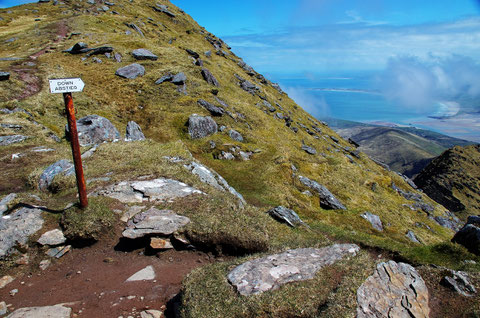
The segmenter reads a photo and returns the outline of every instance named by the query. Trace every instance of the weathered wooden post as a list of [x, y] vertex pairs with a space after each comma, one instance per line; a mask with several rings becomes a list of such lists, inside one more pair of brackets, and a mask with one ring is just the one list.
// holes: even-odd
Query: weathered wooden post
[[64, 79], [49, 79], [51, 93], [63, 93], [65, 107], [70, 135], [72, 152], [75, 169], [77, 185], [79, 195], [80, 205], [81, 209], [87, 207], [88, 203], [85, 180], [83, 170], [80, 147], [78, 137], [73, 101], [72, 92], [79, 92], [83, 91], [84, 83], [80, 78], [68, 78]]

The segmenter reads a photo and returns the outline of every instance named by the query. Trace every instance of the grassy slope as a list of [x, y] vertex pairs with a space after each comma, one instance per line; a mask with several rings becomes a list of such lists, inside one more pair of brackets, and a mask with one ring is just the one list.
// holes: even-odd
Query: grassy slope
[[[87, 178], [101, 177], [113, 171], [112, 182], [148, 175], [172, 177], [194, 185], [212, 194], [213, 198], [172, 206], [195, 220], [188, 234], [199, 242], [225, 245], [238, 240], [246, 251], [254, 244], [276, 251], [292, 247], [325, 245], [332, 241], [351, 241], [397, 253], [413, 262], [442, 264], [457, 267], [464, 266], [455, 259], [475, 258], [447, 242], [454, 234], [429, 219], [425, 213], [413, 212], [402, 204], [411, 204], [390, 188], [392, 182], [406, 191], [412, 191], [400, 177], [376, 165], [365, 155], [351, 163], [343, 148], [350, 145], [327, 127], [318, 123], [323, 132], [317, 140], [301, 129], [296, 135], [281, 121], [255, 106], [261, 99], [242, 90], [237, 84], [235, 73], [254, 82], [237, 64], [238, 58], [226, 48], [228, 57], [218, 56], [205, 38], [208, 33], [187, 15], [166, 1], [146, 1], [131, 3], [125, 0], [117, 0], [114, 8], [119, 15], [98, 12], [95, 7], [82, 2], [67, 1], [67, 7], [35, 4], [13, 8], [11, 14], [0, 10], [0, 43], [14, 36], [16, 41], [1, 48], [0, 57], [21, 57], [21, 61], [0, 61], [0, 69], [12, 71], [11, 81], [0, 82], [0, 108], [22, 107], [32, 113], [35, 120], [47, 129], [35, 125], [21, 114], [1, 115], [0, 122], [25, 120], [25, 130], [36, 137], [24, 143], [0, 148], [0, 156], [5, 164], [0, 171], [22, 180], [15, 188], [8, 182], [1, 187], [2, 195], [12, 191], [38, 192], [21, 186], [26, 181], [35, 182], [42, 168], [58, 159], [70, 157], [68, 143], [54, 144], [46, 135], [50, 130], [62, 137], [65, 123], [61, 96], [48, 93], [48, 78], [81, 77], [87, 85], [83, 93], [73, 94], [78, 118], [92, 113], [108, 117], [121, 132], [129, 120], [137, 121], [151, 141], [137, 144], [116, 144], [102, 145], [94, 156], [85, 161]], [[195, 103], [200, 98], [213, 102], [212, 87], [203, 80], [200, 71], [186, 52], [186, 48], [196, 51], [220, 83], [218, 96], [230, 105], [229, 111], [246, 116], [214, 118], [218, 123], [243, 133], [245, 143], [234, 142], [226, 133], [218, 133], [208, 138], [193, 141], [188, 137], [185, 124], [191, 113], [209, 114]], [[199, 182], [179, 166], [171, 165], [162, 157], [166, 155], [190, 156], [190, 154], [225, 177], [250, 203], [245, 210], [235, 209], [232, 197], [217, 192]], [[318, 199], [301, 194], [304, 189], [292, 175], [291, 164], [298, 168], [298, 173], [322, 183], [348, 207], [347, 211], [328, 211], [319, 207]], [[271, 86], [257, 81], [262, 93], [273, 106], [278, 101], [285, 113], [290, 113], [296, 127], [319, 122], [300, 108], [285, 94], [281, 94]], [[82, 62], [80, 55], [71, 55], [60, 52], [80, 41], [86, 42], [91, 46], [110, 45], [125, 58], [121, 64], [101, 56], [102, 64], [94, 63], [91, 57]], [[146, 69], [146, 75], [131, 81], [114, 76], [116, 68], [135, 62], [129, 53], [135, 48], [146, 48], [159, 56], [158, 61], [139, 61]], [[281, 204], [294, 209], [312, 229], [291, 230], [265, 216], [264, 211], [273, 206]], [[42, 199], [52, 208], [61, 208], [76, 195], [72, 179], [59, 181], [61, 192], [51, 195], [40, 193]], [[44, 143], [58, 150], [53, 154], [43, 155], [39, 161], [26, 159], [10, 166], [10, 154]], [[250, 161], [224, 161], [214, 159], [214, 153], [229, 149], [234, 144], [245, 150], [259, 150]], [[181, 72], [187, 75], [187, 97], [178, 92], [172, 83], [154, 84], [155, 80], [167, 72]], [[385, 232], [377, 232], [359, 215], [366, 211], [379, 215], [385, 225]], [[20, 98], [27, 85], [22, 77], [25, 72], [35, 74], [29, 79], [42, 89], [28, 98]], [[37, 58], [30, 71], [14, 72], [20, 68], [24, 68], [29, 56], [46, 47], [49, 51]], [[173, 19], [150, 8], [157, 2], [167, 4], [177, 16]], [[351, 288], [341, 282], [328, 284], [330, 292], [343, 284], [337, 293], [345, 293], [343, 300], [353, 298]], [[416, 246], [405, 237], [407, 229], [412, 229], [425, 246]], [[312, 156], [299, 149], [303, 141], [317, 149], [320, 155]], [[71, 38], [57, 39], [63, 25], [68, 26], [69, 32], [80, 32]], [[266, 310], [267, 299], [257, 304], [249, 303], [243, 310]], [[137, 24], [145, 34], [144, 38], [125, 26], [124, 22]], [[444, 209], [423, 195], [425, 201], [436, 207], [432, 215], [442, 215]], [[200, 289], [199, 281], [193, 277], [186, 285]], [[360, 266], [354, 262], [345, 271], [350, 273]], [[110, 182], [99, 181], [92, 184], [93, 189]], [[225, 268], [215, 267], [209, 271], [225, 273]], [[10, 129], [1, 129], [0, 134], [13, 134]], [[215, 141], [217, 149], [210, 149], [209, 140]], [[212, 57], [208, 58], [202, 53], [212, 50]], [[320, 305], [326, 302], [323, 298], [313, 302]], [[329, 136], [340, 138], [338, 145]], [[323, 278], [312, 286], [321, 286]], [[213, 280], [212, 285], [226, 283]], [[332, 272], [343, 272], [340, 267]], [[286, 293], [295, 294], [295, 289]]]

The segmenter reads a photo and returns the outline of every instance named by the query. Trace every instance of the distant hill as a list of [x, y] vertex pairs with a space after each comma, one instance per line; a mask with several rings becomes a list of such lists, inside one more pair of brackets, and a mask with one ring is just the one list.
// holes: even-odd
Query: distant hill
[[417, 185], [432, 198], [453, 212], [465, 213], [470, 215], [475, 214], [480, 214], [480, 145], [471, 145], [464, 147], [457, 146], [446, 151], [440, 156], [431, 161], [428, 165], [414, 180]]
[[431, 131], [412, 127], [391, 127], [376, 125], [372, 125], [343, 120], [333, 119], [327, 119], [326, 122], [344, 138], [349, 138], [361, 146], [358, 148], [373, 158], [385, 163], [392, 169], [409, 177], [413, 177], [417, 174], [433, 159], [447, 149], [458, 145], [465, 146], [473, 143], [468, 141], [451, 137]]

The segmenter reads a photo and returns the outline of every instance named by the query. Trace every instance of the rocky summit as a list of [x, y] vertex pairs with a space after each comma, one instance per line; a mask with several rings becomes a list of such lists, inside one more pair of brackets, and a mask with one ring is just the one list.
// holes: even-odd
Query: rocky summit
[[[227, 43], [198, 24], [184, 11], [166, 0], [66, 0], [42, 1], [0, 10], [0, 275], [0, 316], [19, 317], [384, 317], [477, 317], [480, 313], [478, 235], [478, 184], [473, 173], [478, 167], [477, 148], [454, 149], [445, 162], [457, 168], [455, 179], [433, 160], [432, 183], [421, 173], [415, 181], [424, 191], [419, 190], [411, 180], [370, 159], [356, 144], [343, 139], [326, 124], [307, 113], [278, 85], [243, 61]], [[48, 79], [81, 78], [86, 85], [82, 92], [72, 92], [88, 205], [79, 206], [76, 174], [62, 95], [50, 93]]]

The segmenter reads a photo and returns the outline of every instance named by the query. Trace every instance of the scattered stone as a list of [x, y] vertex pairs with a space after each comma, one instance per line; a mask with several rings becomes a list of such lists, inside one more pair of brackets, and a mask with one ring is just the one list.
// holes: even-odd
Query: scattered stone
[[442, 279], [441, 284], [453, 290], [459, 294], [466, 297], [470, 297], [477, 292], [476, 291], [475, 287], [469, 282], [467, 274], [464, 272], [451, 270], [452, 277], [446, 276]]
[[88, 150], [83, 153], [82, 152], [81, 158], [84, 159], [90, 158], [96, 151], [98, 147], [98, 144], [96, 144]]
[[178, 73], [172, 77], [171, 82], [176, 85], [182, 85], [186, 82], [187, 78], [184, 72], [180, 72]]
[[188, 131], [192, 139], [196, 139], [203, 138], [207, 136], [211, 135], [217, 132], [218, 127], [215, 121], [211, 117], [207, 116], [206, 117], [195, 114], [193, 114], [189, 117], [188, 124]]
[[41, 229], [43, 224], [42, 211], [36, 208], [31, 208], [23, 207], [18, 209], [13, 213], [7, 216], [0, 218], [0, 258], [10, 254], [13, 250], [13, 249], [17, 244], [24, 245], [27, 243], [29, 237]]
[[10, 296], [14, 297], [12, 296], [14, 296], [18, 293], [18, 289], [13, 289], [9, 292]]
[[123, 231], [122, 235], [127, 238], [133, 239], [153, 234], [169, 236], [189, 223], [190, 219], [184, 216], [180, 216], [169, 210], [159, 210], [153, 207], [146, 211], [135, 215], [132, 219], [128, 221], [126, 229]]
[[433, 220], [437, 222], [440, 225], [446, 228], [450, 229], [454, 231], [458, 231], [460, 228], [460, 220], [452, 213], [448, 211], [446, 211], [444, 216], [437, 216], [433, 217]]
[[395, 185], [396, 184], [392, 182], [392, 186], [391, 184], [392, 189], [396, 191], [406, 199], [418, 202], [424, 202], [422, 201], [422, 197], [420, 194], [412, 192], [407, 192], [402, 190]]
[[215, 86], [220, 86], [218, 81], [217, 80], [209, 70], [205, 68], [202, 68], [201, 73], [206, 82], [208, 83]]
[[128, 222], [128, 220], [137, 214], [141, 212], [146, 208], [143, 206], [132, 206], [122, 215], [121, 220], [121, 221], [126, 222]]
[[101, 195], [107, 196], [118, 200], [124, 203], [141, 203], [145, 201], [151, 202], [158, 201], [172, 200], [176, 198], [183, 197], [193, 194], [202, 194], [204, 193], [183, 183], [172, 179], [159, 178], [159, 179], [135, 181], [124, 181], [112, 186], [98, 192]]
[[228, 152], [222, 151], [218, 158], [218, 159], [223, 160], [234, 160], [235, 158], [235, 157], [232, 153]]
[[7, 275], [0, 278], [0, 289], [5, 287], [5, 286], [15, 280], [14, 279], [12, 276]]
[[383, 226], [381, 221], [378, 215], [373, 214], [369, 212], [366, 212], [361, 215], [361, 216], [369, 222], [370, 222], [373, 228], [379, 231], [383, 231]]
[[172, 244], [169, 239], [164, 239], [156, 237], [152, 237], [150, 243], [150, 247], [154, 249], [172, 249], [174, 248]]
[[39, 244], [43, 245], [47, 245], [54, 246], [62, 244], [66, 241], [66, 239], [62, 231], [58, 229], [54, 229], [43, 234], [42, 235], [37, 241]]
[[114, 55], [114, 59], [115, 59], [117, 63], [121, 63], [122, 61], [122, 55], [120, 53], [116, 52]]
[[142, 31], [141, 30], [136, 24], [132, 23], [125, 23], [126, 26], [133, 29], [134, 30], [142, 37], [145, 37]]
[[46, 253], [48, 256], [57, 258], [58, 259], [65, 255], [67, 253], [71, 250], [71, 246], [69, 245], [65, 246], [60, 246], [48, 249]]
[[163, 312], [158, 310], [149, 309], [141, 312], [140, 315], [141, 318], [162, 318], [163, 316]]
[[410, 240], [415, 243], [420, 243], [420, 242], [416, 236], [413, 231], [409, 230], [406, 234], [406, 237]]
[[70, 318], [71, 316], [72, 309], [60, 304], [59, 305], [39, 307], [31, 307], [21, 308], [16, 310], [7, 317], [10, 318], [28, 318], [32, 317], [39, 318]]
[[290, 227], [295, 227], [304, 223], [297, 214], [296, 212], [290, 209], [286, 208], [282, 206], [278, 206], [276, 207], [271, 209], [266, 212], [275, 219], [281, 222], [287, 223]]
[[67, 160], [62, 159], [47, 167], [42, 173], [39, 178], [38, 186], [40, 190], [47, 190], [57, 175], [62, 174], [65, 176], [69, 176], [74, 174], [74, 165]]
[[135, 63], [124, 67], [118, 68], [115, 74], [116, 75], [125, 78], [130, 79], [134, 79], [145, 74], [145, 69], [142, 65]]
[[252, 76], [255, 75], [255, 72], [253, 68], [247, 64], [242, 60], [241, 60], [237, 63], [248, 75]]
[[10, 73], [8, 72], [0, 71], [0, 81], [4, 81], [9, 80], [10, 76]]
[[250, 152], [239, 151], [240, 158], [244, 161], [246, 161], [250, 160], [250, 158], [253, 154], [254, 153]]
[[244, 140], [242, 135], [238, 132], [236, 130], [230, 129], [228, 133], [230, 137], [231, 138], [236, 141], [241, 142], [245, 141]]
[[47, 269], [51, 264], [51, 261], [48, 259], [44, 260], [42, 260], [39, 265], [39, 268], [43, 271]]
[[316, 155], [317, 153], [317, 151], [312, 147], [306, 146], [308, 145], [303, 144], [301, 147], [301, 149], [308, 153], [308, 154], [312, 155]]
[[287, 251], [280, 254], [276, 254], [256, 259], [243, 263], [232, 270], [227, 276], [229, 282], [234, 285], [239, 293], [244, 296], [262, 293], [269, 290], [274, 290], [289, 282], [312, 279], [319, 270], [326, 266], [331, 265], [345, 257], [350, 256], [355, 256], [359, 249], [358, 245], [350, 244], [336, 244], [331, 246], [318, 249], [310, 248], [301, 248]]
[[5, 315], [8, 311], [7, 304], [3, 301], [1, 301], [0, 304], [0, 316], [1, 316]]
[[6, 146], [14, 143], [18, 143], [23, 141], [28, 138], [27, 136], [19, 135], [9, 135], [5, 136], [0, 136], [0, 146]]
[[202, 99], [199, 99], [197, 102], [200, 106], [208, 110], [212, 116], [222, 116], [225, 112], [222, 108], [215, 106], [212, 104]]
[[8, 206], [17, 196], [17, 194], [15, 193], [11, 193], [7, 195], [1, 200], [0, 201], [0, 216], [5, 212], [8, 210]]
[[452, 239], [452, 243], [453, 242], [460, 244], [466, 247], [470, 252], [480, 256], [480, 216], [469, 216], [465, 225], [456, 233]]
[[96, 57], [93, 57], [92, 61], [99, 64], [102, 63], [102, 60]]
[[275, 89], [281, 94], [284, 94], [284, 91], [283, 91], [278, 83], [272, 83], [271, 86]]
[[164, 13], [165, 14], [170, 17], [174, 18], [176, 15], [170, 11], [169, 10], [167, 6], [165, 5], [155, 4], [157, 5], [152, 7], [155, 11]]
[[[107, 119], [103, 117], [96, 115], [89, 115], [84, 117], [77, 120], [77, 127], [79, 142], [81, 146], [86, 146], [119, 140], [120, 138], [120, 134], [113, 124]], [[66, 126], [67, 136], [69, 135], [68, 131]]]
[[131, 276], [125, 281], [128, 282], [137, 281], [150, 280], [154, 280], [156, 276], [155, 277], [155, 272], [153, 266], [148, 266], [143, 269], [137, 272]]
[[198, 53], [190, 49], [186, 49], [186, 52], [191, 56], [196, 59], [197, 59], [201, 56]]
[[430, 313], [429, 304], [429, 294], [425, 282], [415, 269], [407, 264], [391, 261], [378, 264], [373, 275], [367, 278], [357, 291], [357, 318], [393, 317], [428, 318]]
[[133, 121], [129, 121], [127, 124], [125, 141], [140, 141], [145, 140], [145, 137], [140, 127], [137, 123]]
[[15, 263], [18, 265], [28, 265], [30, 259], [28, 254], [24, 254], [22, 255], [17, 259], [16, 259]]
[[299, 175], [299, 179], [302, 184], [310, 189], [315, 191], [319, 195], [320, 201], [320, 206], [325, 209], [338, 209], [345, 210], [346, 208], [327, 188], [320, 184], [315, 181], [311, 180], [308, 178]]
[[156, 61], [158, 58], [158, 56], [157, 56], [148, 50], [142, 48], [140, 49], [136, 49], [132, 51], [132, 55], [135, 59], [140, 60], [151, 60]]

